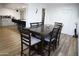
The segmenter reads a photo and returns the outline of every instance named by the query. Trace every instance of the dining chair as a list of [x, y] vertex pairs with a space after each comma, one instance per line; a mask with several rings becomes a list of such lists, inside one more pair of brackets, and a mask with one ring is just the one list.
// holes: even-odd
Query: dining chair
[[42, 24], [42, 22], [32, 22], [34, 23], [30, 23], [30, 27], [32, 28], [41, 26]]
[[62, 29], [63, 26], [60, 26], [58, 35], [57, 42], [58, 47], [60, 42], [60, 37]]
[[[37, 27], [42, 26], [42, 22], [33, 22], [35, 23], [30, 23], [30, 28], [34, 28]], [[32, 36], [33, 36], [39, 39], [42, 38], [40, 36], [33, 33]]]
[[[40, 41], [41, 42], [42, 41], [32, 36], [31, 36], [31, 33], [30, 30], [25, 28], [25, 24], [27, 23], [25, 21], [20, 21], [19, 19], [16, 23], [17, 23], [21, 38], [21, 57], [22, 55], [29, 55], [30, 56], [30, 55], [33, 55], [34, 53], [32, 53], [32, 49], [35, 45], [38, 45]], [[27, 50], [28, 51], [28, 54], [24, 52]], [[29, 50], [29, 51], [28, 50]]]
[[61, 32], [63, 25], [63, 23], [55, 22], [55, 23], [54, 27], [59, 26], [60, 27], [59, 30], [57, 41], [57, 45], [59, 45], [60, 38]]
[[56, 23], [55, 21], [54, 26], [63, 26], [63, 23], [57, 22]]
[[45, 37], [44, 42], [45, 40], [45, 45], [46, 45], [44, 49], [46, 51], [48, 51], [48, 56], [50, 56], [51, 49], [54, 49], [56, 46], [57, 39], [59, 30], [59, 28], [53, 28], [52, 32], [48, 35]]
[[[29, 29], [22, 29], [21, 34], [21, 44], [22, 48], [21, 46], [22, 51], [21, 49], [21, 55], [24, 54], [23, 51], [29, 49], [29, 56], [32, 55], [34, 55], [30, 53], [33, 51], [30, 50], [34, 47], [33, 46], [38, 44], [42, 41], [30, 35], [32, 34], [30, 32]], [[26, 47], [24, 50], [23, 48], [23, 44], [27, 46]]]

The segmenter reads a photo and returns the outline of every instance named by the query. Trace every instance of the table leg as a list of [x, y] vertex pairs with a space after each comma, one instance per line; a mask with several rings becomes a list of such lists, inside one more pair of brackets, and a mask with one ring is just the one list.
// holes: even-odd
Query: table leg
[[41, 55], [44, 56], [45, 55], [44, 52], [44, 36], [41, 36]]

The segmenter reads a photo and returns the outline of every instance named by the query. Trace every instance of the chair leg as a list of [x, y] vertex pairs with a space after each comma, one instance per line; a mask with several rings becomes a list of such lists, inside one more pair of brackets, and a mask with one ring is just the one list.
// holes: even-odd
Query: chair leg
[[41, 49], [40, 51], [41, 47], [41, 44], [38, 44], [37, 50], [38, 52], [37, 53], [41, 55]]
[[55, 50], [57, 47], [57, 39], [55, 42]]
[[50, 55], [50, 46], [51, 46], [49, 42], [48, 54], [49, 57]]
[[58, 47], [59, 45], [59, 39], [58, 41]]
[[22, 50], [21, 52], [21, 57], [22, 55]]
[[53, 47], [54, 51], [56, 49], [57, 45], [56, 39], [53, 43], [54, 46]]
[[31, 56], [31, 47], [29, 47], [29, 56]]
[[23, 44], [21, 42], [21, 57], [23, 54]]
[[49, 57], [50, 55], [50, 48], [49, 46], [48, 55]]

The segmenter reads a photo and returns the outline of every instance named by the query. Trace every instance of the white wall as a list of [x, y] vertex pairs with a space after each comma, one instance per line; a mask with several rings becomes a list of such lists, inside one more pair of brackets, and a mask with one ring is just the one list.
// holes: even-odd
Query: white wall
[[77, 24], [78, 22], [77, 30], [79, 36], [79, 3], [78, 5], [78, 17]]
[[[42, 18], [41, 19], [42, 15], [42, 8], [45, 8], [47, 6], [45, 4], [41, 4], [39, 3], [35, 4], [31, 3], [32, 4], [28, 4], [28, 11], [26, 21], [27, 22], [26, 27], [29, 27], [30, 25], [30, 23], [35, 22], [40, 22]], [[36, 14], [36, 9], [38, 9], [38, 12]]]
[[[0, 5], [0, 15], [3, 16], [1, 15], [5, 16], [7, 15], [10, 16], [17, 18], [15, 19], [20, 19], [20, 12], [16, 12], [16, 10], [12, 9], [6, 8], [2, 5], [1, 7]], [[14, 24], [11, 20], [10, 18], [2, 18], [4, 19], [0, 19], [1, 20], [2, 20], [1, 24], [2, 22], [1, 26], [3, 26], [14, 25]]]
[[78, 57], [79, 55], [79, 19], [78, 22], [78, 30], [77, 28], [78, 36]]
[[[49, 3], [41, 4], [43, 3], [39, 4], [35, 4], [37, 3], [33, 4], [28, 4], [28, 11], [26, 21], [26, 23], [27, 21], [26, 26], [30, 26], [30, 23], [33, 22], [37, 22], [41, 21], [42, 13], [42, 8], [45, 8], [46, 9], [45, 14], [45, 24], [54, 24], [54, 22], [60, 22], [64, 24], [62, 31], [62, 33], [70, 35], [74, 35], [75, 22], [77, 22], [78, 18], [78, 13], [79, 13], [78, 9], [78, 5], [77, 4], [69, 3], [71, 4], [65, 3], [66, 4], [62, 3], [64, 4], [54, 3], [50, 4], [52, 3], [47, 4]], [[36, 13], [36, 9], [38, 9], [38, 13], [36, 15], [35, 11]]]
[[48, 15], [45, 21], [45, 23], [52, 24], [54, 24], [54, 22], [60, 22], [64, 24], [62, 31], [62, 33], [68, 34], [69, 35], [73, 35], [74, 34], [75, 22], [77, 21], [78, 17], [78, 13], [77, 4], [48, 4], [47, 7], [47, 15]]
[[[28, 13], [25, 14], [27, 14], [26, 23], [27, 28], [28, 27], [31, 25], [28, 23], [32, 22], [41, 21], [41, 18], [42, 8], [45, 8], [46, 9], [45, 14], [45, 24], [54, 24], [54, 22], [60, 22], [64, 24], [62, 31], [62, 33], [70, 35], [74, 35], [75, 22], [77, 22], [78, 24], [77, 30], [78, 34], [78, 54], [79, 56], [79, 4], [75, 3], [77, 4], [71, 3], [68, 4], [68, 3], [63, 4], [65, 3], [61, 4], [57, 4], [55, 3], [53, 4], [29, 4], [28, 7]], [[37, 7], [38, 11], [37, 15], [35, 12]]]
[[20, 19], [20, 12], [16, 12], [16, 10], [4, 8], [0, 8], [0, 15], [10, 15], [16, 18], [16, 19]]
[[79, 19], [77, 20], [78, 24], [77, 28], [78, 40], [78, 57], [79, 55]]
[[24, 20], [25, 19], [27, 18], [27, 13], [26, 15], [27, 11], [27, 8], [23, 8], [25, 9], [21, 9], [20, 12], [20, 19]]
[[27, 3], [5, 3], [3, 4], [5, 8], [6, 7], [12, 9], [20, 9], [27, 8]]

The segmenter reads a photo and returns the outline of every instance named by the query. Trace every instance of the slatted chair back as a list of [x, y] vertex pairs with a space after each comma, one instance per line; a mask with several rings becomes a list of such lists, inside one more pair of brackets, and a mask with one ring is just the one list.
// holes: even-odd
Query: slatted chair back
[[51, 37], [52, 40], [53, 38], [57, 39], [58, 33], [59, 31], [59, 27], [55, 28], [53, 28], [53, 30], [50, 35]]
[[58, 22], [55, 22], [55, 26], [63, 26], [63, 24]]
[[59, 46], [59, 42], [62, 29], [63, 25], [63, 23], [61, 23], [55, 22], [55, 26], [53, 27], [55, 27], [59, 26], [59, 30], [57, 39], [58, 43]]
[[30, 23], [30, 27], [32, 28], [37, 27], [42, 25], [42, 22], [33, 22], [35, 23]]

